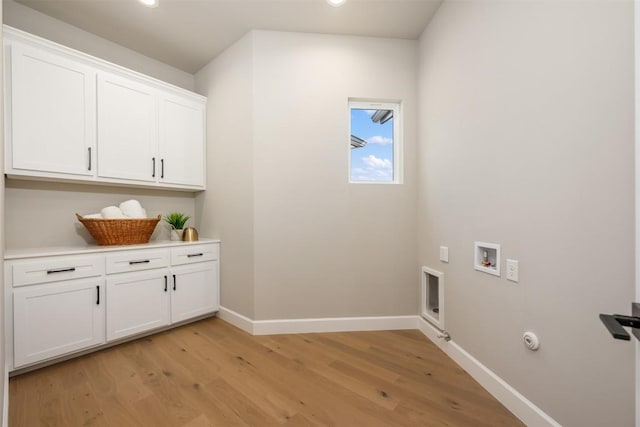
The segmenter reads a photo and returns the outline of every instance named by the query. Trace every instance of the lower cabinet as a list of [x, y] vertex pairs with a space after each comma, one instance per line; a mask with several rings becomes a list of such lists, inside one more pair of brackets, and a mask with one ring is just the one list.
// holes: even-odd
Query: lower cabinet
[[219, 242], [199, 242], [195, 244], [176, 244], [156, 245], [151, 249], [143, 246], [136, 249], [107, 250], [95, 249], [89, 254], [31, 257], [5, 261], [5, 311], [7, 362], [11, 371], [105, 344], [112, 341], [167, 327], [172, 324], [216, 312], [219, 308]]
[[100, 278], [23, 287], [13, 291], [13, 309], [14, 369], [40, 361], [105, 343], [105, 293], [104, 280]]
[[[217, 311], [219, 307], [218, 274], [218, 249], [212, 245], [194, 245], [190, 246], [172, 248], [171, 253], [157, 259], [166, 259], [166, 268], [161, 268], [150, 261], [154, 252], [130, 251], [107, 257], [106, 271], [121, 271], [129, 267], [138, 271], [118, 274], [107, 274], [107, 340], [109, 341], [129, 336]], [[116, 259], [122, 267], [117, 270], [112, 267]], [[142, 253], [150, 256], [141, 258]]]
[[141, 273], [127, 273], [113, 277], [107, 276], [107, 340], [109, 341], [129, 336], [217, 311], [219, 307], [217, 286], [218, 262], [201, 262], [195, 264], [164, 269], [152, 270]]
[[164, 269], [137, 273], [129, 273], [107, 278], [107, 340], [114, 340], [161, 327], [170, 324], [168, 270]]
[[211, 292], [211, 283], [215, 282], [218, 275], [218, 262], [203, 262], [200, 263], [172, 268], [172, 274], [173, 284], [171, 298], [171, 322], [177, 322], [208, 313], [219, 310], [218, 292]]

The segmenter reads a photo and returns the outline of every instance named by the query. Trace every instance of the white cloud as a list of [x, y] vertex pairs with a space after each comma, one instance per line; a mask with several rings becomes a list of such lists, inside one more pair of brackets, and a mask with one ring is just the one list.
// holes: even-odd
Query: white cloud
[[366, 139], [367, 143], [373, 144], [388, 145], [393, 143], [393, 139], [391, 138], [377, 135]]
[[365, 164], [371, 168], [380, 169], [392, 169], [392, 164], [389, 159], [384, 159], [378, 158], [372, 154], [361, 159]]
[[365, 157], [361, 157], [362, 166], [358, 167], [353, 167], [351, 170], [351, 181], [368, 182], [389, 182], [393, 181], [393, 164], [389, 159], [376, 157], [376, 156], [372, 154]]
[[352, 173], [351, 178], [352, 182], [353, 181], [374, 182], [378, 181], [387, 182], [393, 181], [393, 176], [391, 172], [384, 171], [380, 170], [369, 170], [364, 173]]
[[375, 173], [376, 176], [380, 178], [392, 178], [392, 176], [391, 171], [387, 170], [376, 170]]
[[363, 175], [368, 173], [368, 171], [362, 168], [354, 168], [351, 170], [352, 174], [358, 174]]

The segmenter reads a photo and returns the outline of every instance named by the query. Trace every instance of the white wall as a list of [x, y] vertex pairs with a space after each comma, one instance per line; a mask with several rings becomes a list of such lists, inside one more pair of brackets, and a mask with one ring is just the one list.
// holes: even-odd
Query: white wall
[[[640, 107], [640, 67], [640, 0], [634, 0], [635, 63], [635, 149], [635, 201], [636, 223], [635, 238], [636, 242], [635, 251], [635, 261], [636, 265], [635, 276], [635, 301], [640, 303], [640, 197], [638, 196], [640, 193]], [[635, 374], [636, 387], [635, 392], [636, 403], [635, 412], [635, 420], [636, 426], [640, 426], [640, 357], [636, 357]], [[635, 344], [636, 355], [640, 355], [640, 339]]]
[[[4, 218], [8, 226], [5, 233], [6, 247], [12, 249], [64, 246], [82, 246], [95, 243], [83, 225], [76, 219], [75, 212], [82, 215], [99, 212], [104, 206], [117, 205], [126, 200], [137, 198], [146, 209], [148, 214], [154, 216], [171, 212], [182, 212], [193, 218], [188, 221], [187, 226], [198, 225], [198, 220], [195, 210], [195, 194], [186, 192], [139, 189], [77, 184], [51, 183], [8, 179], [6, 183], [5, 195], [6, 199], [5, 214]], [[168, 224], [161, 220], [152, 236], [151, 240], [166, 240], [170, 238]]]
[[[634, 121], [633, 14], [632, 1], [557, 1], [553, 2], [488, 0], [468, 2], [445, 1], [420, 39], [420, 187], [419, 191], [420, 261], [444, 271], [446, 278], [446, 323], [453, 340], [564, 426], [631, 426], [634, 422], [634, 343], [613, 340], [599, 320], [598, 313], [629, 313], [634, 294]], [[472, 270], [473, 240], [502, 243], [503, 257], [520, 260], [519, 284]], [[542, 348], [536, 353], [526, 350], [520, 340], [525, 330], [537, 332]], [[439, 245], [450, 246], [450, 264], [438, 262]]]
[[[413, 41], [256, 31], [254, 37], [254, 187], [256, 319], [394, 315], [415, 314], [419, 274], [416, 262], [416, 125], [417, 43]], [[405, 170], [404, 183], [400, 185], [348, 184], [349, 122], [348, 98], [402, 100], [404, 114], [404, 150]]]
[[11, 0], [4, 0], [3, 4], [4, 16], [3, 23], [22, 30], [125, 67], [192, 91], [194, 87], [194, 76], [188, 73], [143, 55], [125, 47], [114, 43], [88, 32], [42, 13]]
[[201, 226], [201, 234], [221, 238], [221, 302], [224, 307], [253, 318], [254, 314], [254, 254], [253, 163], [253, 104], [253, 35], [249, 33], [196, 74], [197, 92], [208, 97], [207, 112], [207, 191], [198, 196], [197, 211]]
[[[222, 305], [256, 320], [269, 319], [412, 314], [416, 312], [419, 274], [416, 262], [416, 70], [417, 42], [411, 41], [276, 32], [254, 31], [232, 47], [196, 75], [197, 90], [208, 96], [209, 189], [198, 201], [203, 230], [222, 239]], [[401, 185], [349, 185], [348, 180], [349, 128], [348, 101], [350, 97], [402, 100], [405, 111], [405, 183]]]

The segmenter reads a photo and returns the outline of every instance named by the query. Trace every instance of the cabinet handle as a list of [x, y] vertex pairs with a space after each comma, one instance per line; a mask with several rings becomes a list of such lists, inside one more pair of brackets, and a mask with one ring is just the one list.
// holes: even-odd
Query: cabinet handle
[[129, 265], [143, 264], [150, 263], [150, 260], [142, 260], [138, 261], [129, 261]]
[[189, 258], [203, 256], [203, 253], [199, 253], [195, 254], [188, 254], [187, 257]]
[[100, 286], [96, 286], [97, 294], [97, 299], [96, 304], [99, 305], [100, 305]]
[[152, 159], [152, 177], [154, 177], [155, 179], [156, 173], [156, 160], [154, 156]]
[[176, 288], [176, 276], [175, 274], [171, 276], [173, 276], [173, 289], [175, 292]]
[[168, 277], [166, 274], [164, 277], [164, 292], [167, 292], [168, 288]]
[[160, 178], [163, 179], [164, 177], [164, 159], [161, 159], [161, 174]]
[[47, 270], [47, 274], [51, 274], [67, 272], [73, 272], [76, 270], [75, 267], [71, 267], [73, 268], [57, 269], [51, 270]]
[[88, 147], [88, 171], [91, 171], [92, 167], [92, 151], [91, 147]]

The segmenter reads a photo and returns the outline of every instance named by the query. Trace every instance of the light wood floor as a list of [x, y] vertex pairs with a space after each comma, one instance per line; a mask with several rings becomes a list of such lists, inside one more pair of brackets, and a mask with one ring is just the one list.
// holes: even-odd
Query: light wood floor
[[219, 319], [212, 318], [15, 377], [10, 380], [10, 426], [154, 426], [323, 426], [522, 426], [518, 420], [418, 331], [355, 332], [266, 336], [251, 336]]

